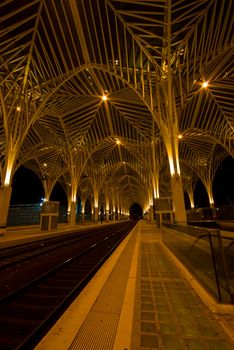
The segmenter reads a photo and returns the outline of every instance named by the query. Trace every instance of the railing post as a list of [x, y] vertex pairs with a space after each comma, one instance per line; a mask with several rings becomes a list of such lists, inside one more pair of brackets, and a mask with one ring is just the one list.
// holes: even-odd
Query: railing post
[[218, 274], [217, 272], [215, 259], [213, 247], [211, 236], [211, 235], [212, 234], [208, 233], [209, 240], [211, 252], [212, 260], [214, 268], [215, 275], [215, 279], [217, 287], [218, 294], [218, 298], [220, 302], [222, 301], [222, 297], [221, 296], [219, 283]]
[[231, 294], [231, 290], [228, 276], [228, 272], [227, 267], [226, 260], [223, 247], [222, 237], [220, 231], [221, 230], [217, 230], [217, 234], [219, 247], [219, 251], [221, 258], [222, 267], [224, 275], [225, 283], [227, 292], [229, 293], [230, 297], [231, 298], [232, 298]]

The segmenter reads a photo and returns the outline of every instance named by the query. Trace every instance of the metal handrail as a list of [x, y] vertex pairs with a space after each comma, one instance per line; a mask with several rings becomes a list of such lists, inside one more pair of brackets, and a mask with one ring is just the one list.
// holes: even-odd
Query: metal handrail
[[[233, 302], [233, 298], [229, 276], [227, 264], [227, 258], [225, 254], [230, 247], [234, 244], [234, 238], [226, 236], [222, 236], [219, 229], [213, 229], [203, 228], [191, 226], [182, 225], [171, 223], [163, 223], [162, 228], [167, 228], [177, 232], [177, 234], [181, 233], [195, 238], [195, 240], [190, 248], [191, 249], [200, 241], [205, 239], [208, 244], [205, 250], [210, 255], [213, 267], [214, 276], [217, 290], [217, 295], [219, 302], [223, 301], [222, 298], [222, 294], [220, 288], [223, 287], [230, 296], [231, 301]], [[217, 238], [217, 244], [218, 254], [213, 245], [212, 239]], [[228, 246], [224, 248], [223, 241], [232, 241]], [[169, 245], [169, 249], [172, 243], [164, 242]], [[186, 263], [190, 264], [189, 259]], [[224, 282], [225, 288], [223, 285]], [[177, 254], [178, 252], [174, 252]]]

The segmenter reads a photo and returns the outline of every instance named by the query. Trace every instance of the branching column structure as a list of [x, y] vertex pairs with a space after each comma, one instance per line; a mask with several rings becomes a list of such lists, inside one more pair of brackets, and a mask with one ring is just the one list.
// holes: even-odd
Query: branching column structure
[[148, 200], [148, 206], [149, 210], [150, 218], [149, 217], [150, 222], [153, 222], [154, 218], [153, 207], [153, 188], [151, 184], [152, 184], [152, 180], [153, 174], [151, 170], [149, 170], [149, 176], [147, 180], [149, 181], [147, 181], [148, 185], [147, 183]]
[[214, 157], [215, 147], [216, 146], [212, 146], [212, 150], [209, 157], [206, 157], [203, 161], [201, 158], [200, 162], [196, 162], [194, 166], [197, 171], [201, 180], [204, 185], [207, 192], [210, 207], [212, 208], [215, 206], [213, 194], [213, 183], [215, 174], [218, 168], [225, 158], [226, 154], [224, 150], [220, 149], [219, 156]]
[[94, 214], [94, 221], [96, 222], [98, 221], [99, 209], [99, 195], [101, 187], [100, 177], [97, 175], [91, 180], [92, 188], [93, 186], [94, 202], [94, 206], [93, 210], [94, 210], [93, 216]]
[[178, 145], [178, 135], [179, 137], [177, 114], [174, 90], [174, 85], [172, 73], [171, 33], [172, 24], [171, 21], [171, 0], [168, 0], [167, 22], [168, 22], [165, 30], [167, 31], [167, 53], [166, 51], [167, 59], [167, 63], [163, 66], [165, 73], [165, 77], [161, 78], [166, 80], [163, 87], [164, 90], [165, 102], [166, 123], [167, 122], [166, 128], [163, 133], [165, 144], [168, 156], [170, 169], [171, 179], [171, 185], [172, 195], [175, 213], [175, 219], [177, 223], [186, 223], [186, 216], [182, 183], [182, 180], [180, 174], [179, 158]]
[[154, 118], [153, 121], [152, 139], [151, 144], [151, 174], [152, 190], [153, 196], [152, 194], [152, 199], [150, 199], [150, 221], [153, 222], [154, 220], [154, 216], [153, 199], [159, 198], [159, 172], [160, 166], [159, 168], [158, 156], [155, 147], [156, 141], [154, 135]]
[[54, 180], [53, 175], [54, 174], [48, 173], [47, 168], [47, 163], [44, 163], [43, 168], [41, 172], [42, 172], [42, 182], [44, 190], [44, 200], [49, 202], [51, 194], [54, 187], [58, 179], [58, 177], [57, 176]]
[[120, 201], [120, 197], [117, 193], [116, 203], [117, 205], [117, 216], [119, 222], [121, 219], [121, 206]]
[[106, 220], [109, 221], [110, 205], [109, 187], [107, 184], [105, 187], [105, 206]]
[[10, 199], [11, 197], [12, 187], [10, 185], [6, 186], [0, 187], [0, 233], [4, 233], [6, 229], [6, 224], [9, 207]]
[[15, 88], [14, 91], [7, 91], [4, 88], [4, 84], [2, 84], [0, 90], [1, 107], [5, 137], [4, 161], [1, 164], [1, 177], [0, 200], [0, 227], [1, 231], [5, 230], [11, 195], [12, 190], [11, 186], [12, 178], [13, 178], [16, 160], [19, 153], [21, 143], [21, 139], [23, 135], [26, 126], [24, 115], [26, 108], [23, 108], [22, 103], [25, 103], [22, 100], [21, 94], [23, 94], [23, 90], [24, 86], [18, 86], [18, 89]]
[[116, 219], [116, 197], [114, 189], [111, 193], [112, 203], [112, 216], [113, 216], [112, 220], [115, 221]]
[[[4, 161], [1, 165], [0, 213], [0, 227], [4, 228], [6, 224], [12, 190], [11, 185], [12, 180], [16, 166], [16, 162], [20, 152], [23, 143], [31, 125], [37, 109], [37, 105], [34, 99], [34, 94], [37, 92], [34, 90], [35, 78], [30, 71], [30, 65], [32, 61], [32, 54], [34, 42], [39, 22], [39, 17], [38, 15], [32, 33], [32, 39], [30, 44], [28, 53], [22, 56], [20, 62], [12, 66], [14, 67], [12, 71], [7, 66], [11, 60], [11, 54], [15, 56], [15, 50], [3, 49], [4, 54], [8, 55], [6, 62], [1, 54], [1, 73], [0, 96], [0, 111], [1, 123], [3, 127], [4, 139], [4, 148], [1, 158], [4, 157]], [[38, 9], [38, 14], [41, 14], [42, 5], [42, 1]], [[3, 27], [4, 32], [8, 31]], [[23, 48], [23, 43], [21, 49]]]
[[80, 196], [82, 208], [81, 211], [82, 209], [82, 222], [84, 222], [85, 218], [85, 206], [88, 195], [86, 187], [84, 190], [80, 190]]
[[151, 145], [152, 151], [152, 168], [153, 172], [152, 177], [153, 197], [156, 199], [157, 198], [159, 198], [159, 164], [155, 147], [155, 142], [156, 142], [153, 137]]
[[1, 84], [0, 91], [1, 113], [0, 115], [3, 120], [4, 135], [5, 139], [4, 146], [4, 159], [1, 165], [1, 178], [0, 201], [0, 226], [4, 231], [6, 224], [12, 189], [11, 184], [16, 166], [16, 162], [23, 142], [26, 136], [30, 124], [29, 120], [31, 119], [32, 111], [30, 113], [30, 102], [27, 97], [28, 89], [26, 85], [25, 79], [22, 79], [23, 71], [22, 71], [19, 77], [15, 76], [15, 82], [14, 86], [5, 86], [4, 80]]
[[[157, 93], [158, 109], [161, 122], [161, 130], [167, 152], [171, 177], [171, 189], [175, 213], [175, 218], [176, 222], [181, 223], [186, 223], [186, 217], [184, 200], [184, 196], [181, 177], [180, 172], [179, 160], [178, 147], [178, 128], [176, 116], [175, 104], [174, 95], [172, 92], [173, 87], [171, 73], [169, 68], [168, 72], [167, 91], [164, 89], [162, 96], [166, 95], [165, 96], [166, 100], [163, 106], [162, 103], [163, 99], [159, 97], [159, 93]], [[163, 123], [163, 119], [165, 120], [165, 124]]]
[[195, 173], [191, 173], [191, 174], [183, 176], [183, 186], [187, 193], [189, 197], [190, 202], [190, 206], [192, 210], [195, 206], [194, 199], [194, 192], [196, 184], [198, 180], [198, 175], [197, 177]]
[[81, 176], [84, 166], [85, 165], [88, 153], [87, 150], [79, 151], [79, 150], [75, 148], [70, 150], [70, 157], [68, 169], [69, 172], [71, 177], [70, 190], [68, 194], [68, 214], [70, 211], [70, 225], [75, 225], [76, 221], [77, 198], [77, 194], [78, 188], [80, 181]]
[[76, 223], [76, 218], [77, 198], [77, 192], [79, 181], [80, 176], [79, 171], [76, 166], [72, 166], [71, 171], [70, 169], [71, 177], [71, 182], [70, 191], [68, 194], [68, 213], [70, 217], [70, 225], [75, 225]]

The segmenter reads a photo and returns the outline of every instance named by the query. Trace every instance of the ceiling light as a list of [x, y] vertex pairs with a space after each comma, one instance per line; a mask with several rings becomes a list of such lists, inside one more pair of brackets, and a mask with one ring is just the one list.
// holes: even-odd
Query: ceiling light
[[205, 88], [208, 86], [208, 81], [204, 81], [206, 82], [203, 82], [202, 87]]
[[103, 95], [102, 98], [103, 101], [106, 101], [107, 100], [107, 96], [105, 95]]

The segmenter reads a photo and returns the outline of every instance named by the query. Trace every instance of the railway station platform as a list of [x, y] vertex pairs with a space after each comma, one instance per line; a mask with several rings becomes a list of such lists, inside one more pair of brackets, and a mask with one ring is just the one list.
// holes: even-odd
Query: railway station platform
[[[75, 226], [71, 226], [67, 224], [59, 224], [57, 228], [46, 231], [42, 231], [39, 225], [25, 226], [8, 226], [6, 232], [0, 236], [0, 248], [7, 247], [22, 243], [27, 242], [43, 239], [47, 237], [51, 237], [55, 235], [62, 235], [71, 232], [75, 230], [84, 230], [85, 228], [89, 228], [93, 226], [98, 226], [92, 222], [87, 222], [83, 224], [81, 223]], [[105, 226], [105, 223], [101, 224]]]
[[[156, 228], [156, 224], [148, 224], [141, 220], [132, 231], [118, 247], [68, 309], [34, 349], [37, 350], [143, 350], [156, 349], [179, 350], [230, 350], [234, 348], [234, 305], [228, 305], [218, 304], [204, 289], [163, 243], [161, 229]], [[22, 238], [19, 231], [15, 230], [0, 238], [0, 247], [2, 240], [16, 242]], [[29, 230], [24, 234], [35, 238], [36, 233]], [[64, 228], [60, 227], [58, 232], [64, 232]], [[47, 232], [49, 236], [55, 232]], [[38, 231], [38, 237], [43, 236]]]

